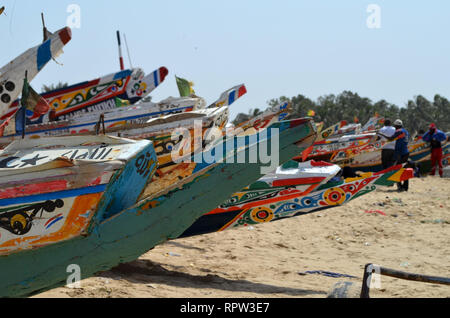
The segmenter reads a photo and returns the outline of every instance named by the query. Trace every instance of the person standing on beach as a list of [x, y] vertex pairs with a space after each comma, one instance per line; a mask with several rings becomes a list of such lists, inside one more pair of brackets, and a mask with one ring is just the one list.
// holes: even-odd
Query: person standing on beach
[[[390, 143], [386, 138], [382, 137], [380, 137], [386, 141], [385, 145], [383, 145], [381, 154], [381, 158], [383, 169], [384, 170], [394, 165], [395, 161], [394, 154], [395, 156], [395, 142], [391, 141]], [[380, 129], [379, 133], [384, 136], [391, 137], [395, 134], [396, 130], [391, 124], [391, 121], [387, 118], [384, 123], [384, 127]]]
[[434, 176], [436, 171], [436, 166], [439, 165], [439, 174], [442, 179], [443, 175], [443, 167], [442, 160], [443, 156], [442, 143], [448, 138], [442, 131], [437, 129], [436, 124], [432, 123], [429, 128], [429, 131], [423, 135], [423, 140], [430, 143], [431, 151], [431, 161], [432, 169], [430, 175]]
[[[394, 123], [395, 133], [390, 137], [383, 135], [379, 133], [382, 137], [384, 137], [389, 141], [395, 141], [394, 155], [395, 165], [399, 164], [403, 164], [407, 162], [409, 158], [409, 151], [408, 147], [409, 139], [409, 133], [403, 126], [403, 122], [398, 118]], [[409, 180], [405, 180], [407, 181], [397, 183], [397, 187], [399, 192], [408, 191], [409, 187]]]

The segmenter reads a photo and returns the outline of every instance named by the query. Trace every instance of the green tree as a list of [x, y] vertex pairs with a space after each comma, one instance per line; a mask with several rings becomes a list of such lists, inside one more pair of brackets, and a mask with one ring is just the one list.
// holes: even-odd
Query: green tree
[[47, 85], [43, 85], [42, 90], [43, 93], [46, 93], [63, 88], [65, 88], [69, 86], [68, 83], [58, 82], [58, 84], [52, 84], [48, 86]]
[[[268, 106], [274, 106], [287, 101], [291, 103], [293, 114], [288, 118], [306, 117], [309, 110], [313, 110], [317, 114], [314, 118], [317, 123], [323, 121], [326, 128], [340, 121], [345, 120], [350, 123], [357, 117], [360, 123], [364, 124], [377, 113], [381, 116], [392, 120], [401, 119], [408, 130], [413, 134], [421, 130], [427, 130], [430, 123], [435, 123], [442, 131], [450, 131], [450, 101], [439, 95], [435, 95], [433, 101], [427, 100], [424, 96], [420, 95], [415, 96], [414, 99], [408, 101], [405, 107], [400, 107], [383, 99], [374, 103], [369, 98], [361, 97], [356, 93], [349, 91], [344, 91], [338, 95], [331, 94], [321, 96], [315, 101], [314, 101], [302, 95], [298, 95], [291, 98], [284, 96], [268, 101]], [[256, 110], [250, 110], [249, 114], [239, 114], [234, 121], [235, 124], [248, 120]]]

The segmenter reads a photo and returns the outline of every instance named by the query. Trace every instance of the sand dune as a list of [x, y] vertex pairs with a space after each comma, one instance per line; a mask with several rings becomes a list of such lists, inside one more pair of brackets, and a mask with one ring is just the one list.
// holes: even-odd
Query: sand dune
[[[186, 298], [260, 298], [323, 298], [336, 282], [345, 280], [361, 283], [365, 263], [374, 263], [387, 267], [410, 272], [439, 276], [450, 277], [450, 179], [428, 177], [411, 180], [409, 193], [397, 193], [394, 188], [385, 188], [361, 197], [346, 205], [302, 216], [253, 227], [232, 230], [168, 242], [150, 251], [132, 263], [124, 264], [112, 270], [82, 281], [79, 290], [64, 287], [51, 290], [34, 297], [105, 297]], [[450, 297], [450, 286], [407, 281], [383, 276], [380, 290], [371, 290], [371, 297]], [[297, 273], [318, 270], [351, 275], [358, 278], [336, 278], [315, 274], [301, 275]], [[379, 212], [366, 213], [377, 209]]]

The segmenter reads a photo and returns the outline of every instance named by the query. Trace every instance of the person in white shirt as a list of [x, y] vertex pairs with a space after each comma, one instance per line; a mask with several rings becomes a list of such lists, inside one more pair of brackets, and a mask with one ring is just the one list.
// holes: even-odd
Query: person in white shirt
[[[382, 137], [380, 137], [382, 140], [386, 142], [384, 146], [382, 147], [382, 151], [381, 158], [383, 169], [384, 170], [394, 165], [395, 163], [395, 141], [389, 142], [386, 138]], [[396, 130], [391, 124], [391, 121], [387, 118], [384, 123], [384, 127], [380, 129], [379, 133], [387, 137], [391, 137], [395, 134]]]

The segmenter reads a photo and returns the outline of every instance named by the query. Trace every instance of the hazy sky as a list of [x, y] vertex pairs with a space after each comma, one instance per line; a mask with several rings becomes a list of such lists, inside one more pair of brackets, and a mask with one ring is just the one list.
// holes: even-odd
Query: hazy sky
[[[178, 96], [174, 74], [194, 81], [196, 93], [210, 102], [215, 101], [222, 91], [242, 83], [246, 84], [249, 93], [232, 106], [232, 119], [239, 112], [246, 112], [251, 108], [266, 108], [268, 100], [282, 96], [290, 97], [302, 94], [314, 100], [322, 95], [350, 90], [375, 101], [383, 99], [401, 106], [419, 93], [430, 99], [437, 93], [450, 98], [450, 0], [411, 1], [309, 0], [222, 0], [130, 0], [124, 1], [108, 0], [0, 0], [0, 6], [6, 6], [6, 15], [0, 15], [1, 67], [28, 48], [42, 41], [40, 13], [44, 11], [48, 30], [55, 31], [65, 25], [71, 13], [67, 11], [69, 4], [77, 4], [81, 10], [81, 28], [72, 28], [73, 38], [58, 61], [64, 66], [51, 62], [31, 83], [39, 92], [43, 84], [49, 84], [61, 81], [71, 84], [96, 78], [119, 70], [116, 29], [126, 34], [133, 65], [149, 72], [166, 65], [170, 73], [166, 81], [151, 94], [156, 101], [172, 96]], [[380, 9], [379, 16], [367, 8], [373, 3]], [[125, 63], [129, 68], [128, 58], [124, 47]]]

